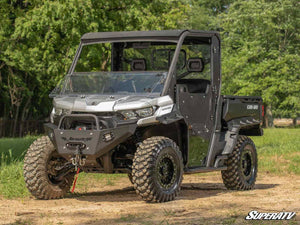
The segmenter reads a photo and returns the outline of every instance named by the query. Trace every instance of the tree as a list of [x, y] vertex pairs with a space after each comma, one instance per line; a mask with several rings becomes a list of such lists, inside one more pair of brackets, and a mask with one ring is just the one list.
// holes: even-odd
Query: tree
[[177, 0], [166, 1], [160, 0], [140, 0], [134, 1], [124, 0], [120, 1], [115, 0], [109, 1], [104, 0], [94, 1], [90, 0], [44, 1], [12, 1], [0, 0], [1, 5], [0, 50], [1, 87], [0, 91], [1, 97], [0, 103], [5, 110], [0, 113], [0, 117], [6, 117], [14, 118], [16, 124], [19, 119], [24, 120], [28, 118], [43, 118], [48, 115], [51, 108], [51, 101], [48, 96], [50, 92], [66, 73], [71, 63], [81, 36], [85, 33], [89, 32], [134, 30], [167, 29], [176, 28], [179, 20], [185, 18], [186, 7], [183, 1]]
[[233, 1], [234, 0], [188, 0], [186, 4], [189, 6], [189, 10], [187, 11], [188, 15], [188, 19], [185, 21], [183, 21], [183, 25], [182, 28], [185, 29], [190, 28], [188, 29], [207, 30], [219, 30], [221, 29], [220, 25], [220, 21], [216, 18], [222, 13], [226, 12]]
[[[300, 68], [299, 43], [299, 20], [300, 10], [298, 0], [273, 1], [251, 0], [249, 1], [235, 1], [229, 8], [228, 12], [221, 14], [219, 19], [222, 28], [223, 46], [222, 58], [223, 78], [223, 94], [252, 95], [262, 96], [266, 107], [267, 116], [270, 118], [273, 116], [280, 117], [291, 117], [296, 118], [300, 112], [300, 79], [299, 72]], [[269, 125], [272, 125], [272, 121], [269, 121]]]

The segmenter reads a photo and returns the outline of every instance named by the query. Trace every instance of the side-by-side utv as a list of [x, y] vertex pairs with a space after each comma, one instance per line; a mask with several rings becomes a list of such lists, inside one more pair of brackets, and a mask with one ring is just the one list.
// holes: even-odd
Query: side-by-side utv
[[83, 35], [75, 57], [68, 73], [50, 95], [53, 99], [53, 109], [50, 116], [51, 123], [45, 124], [46, 136], [37, 139], [28, 149], [24, 162], [24, 175], [27, 187], [37, 199], [53, 199], [65, 196], [73, 182], [76, 171], [91, 173], [127, 173], [137, 193], [146, 201], [164, 202], [172, 200], [179, 194], [183, 173], [195, 173], [215, 171], [221, 171], [224, 184], [228, 189], [245, 190], [254, 188], [257, 172], [257, 155], [254, 143], [248, 136], [262, 136], [261, 124], [263, 111], [261, 97], [220, 95], [221, 85], [220, 37], [218, 33], [192, 30], [172, 30], [164, 31], [111, 32], [89, 33]]

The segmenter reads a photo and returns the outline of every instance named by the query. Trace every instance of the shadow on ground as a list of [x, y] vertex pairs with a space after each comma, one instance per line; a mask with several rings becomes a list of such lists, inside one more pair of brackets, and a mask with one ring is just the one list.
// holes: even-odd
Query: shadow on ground
[[[99, 202], [103, 201], [107, 202], [118, 202], [137, 201], [141, 200], [135, 191], [133, 187], [125, 187], [125, 188], [106, 191], [102, 191], [82, 193], [77, 193], [73, 195], [68, 196], [67, 198], [75, 198], [79, 200], [86, 201]], [[225, 193], [232, 192], [231, 190], [227, 190], [223, 183], [188, 183], [181, 186], [180, 199], [187, 200], [191, 200], [201, 198], [205, 198], [217, 195], [221, 193]], [[257, 184], [254, 189], [270, 189], [275, 187], [280, 184]]]

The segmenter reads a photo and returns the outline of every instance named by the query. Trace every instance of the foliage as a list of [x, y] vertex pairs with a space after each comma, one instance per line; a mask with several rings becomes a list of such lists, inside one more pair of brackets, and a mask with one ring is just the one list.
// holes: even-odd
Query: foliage
[[190, 6], [190, 10], [188, 12], [189, 16], [187, 21], [184, 21], [184, 26], [183, 28], [185, 29], [190, 28], [188, 29], [207, 30], [220, 30], [220, 20], [217, 20], [218, 15], [222, 13], [226, 13], [231, 3], [235, 1], [231, 0], [192, 0], [190, 1], [189, 2]]
[[184, 29], [217, 30], [221, 31], [222, 43], [222, 56], [223, 94], [252, 95], [258, 95], [262, 96], [267, 106], [275, 116], [284, 117], [295, 117], [300, 116], [300, 89], [299, 22], [300, 8], [297, 0], [252, 0], [248, 1], [236, 0], [141, 0], [132, 1], [126, 0], [96, 1], [88, 0], [46, 1], [28, 0], [0, 0], [0, 107], [0, 117], [15, 119], [14, 131], [18, 125], [18, 120], [35, 119], [45, 118], [51, 109], [51, 101], [47, 95], [67, 72], [82, 34], [87, 32], [104, 31]]
[[237, 1], [232, 4], [227, 12], [220, 15], [223, 41], [223, 63], [222, 67], [223, 81], [224, 85], [223, 90], [223, 94], [251, 95], [262, 96], [265, 103], [272, 107], [272, 114], [279, 117], [295, 117], [300, 116], [300, 77], [299, 72], [300, 68], [299, 41], [299, 17], [300, 13], [299, 4], [297, 0], [271, 1], [252, 0], [250, 1]]
[[81, 35], [88, 32], [105, 31], [172, 29], [177, 27], [179, 19], [184, 19], [187, 8], [180, 0], [165, 1], [161, 0], [143, 0], [131, 1], [127, 0], [115, 1], [70, 0], [64, 1], [12, 1], [0, 0], [1, 7], [0, 36], [0, 61], [1, 71], [0, 106], [5, 109], [0, 113], [0, 117], [19, 119], [42, 118], [48, 115], [51, 108], [51, 102], [48, 95], [61, 78], [66, 74], [75, 54]]
[[25, 150], [31, 145], [33, 141], [37, 139], [37, 137], [35, 136], [27, 136], [23, 138], [2, 138], [0, 142], [0, 166], [3, 164], [7, 165], [18, 161], [23, 161], [25, 153]]

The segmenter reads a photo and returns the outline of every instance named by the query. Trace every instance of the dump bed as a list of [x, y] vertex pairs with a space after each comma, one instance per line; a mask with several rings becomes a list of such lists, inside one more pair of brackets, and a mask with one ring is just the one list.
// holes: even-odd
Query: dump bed
[[234, 127], [238, 127], [240, 130], [239, 134], [254, 136], [262, 136], [263, 132], [260, 125], [261, 125], [263, 118], [263, 102], [261, 97], [253, 96], [233, 96], [225, 95], [221, 97], [223, 101], [222, 108], [222, 118], [225, 123], [231, 129]]
[[253, 96], [234, 96], [224, 95], [223, 98], [223, 105], [222, 116], [223, 118], [226, 122], [235, 119], [241, 118], [250, 117], [256, 120], [262, 121], [262, 99], [261, 97]]

